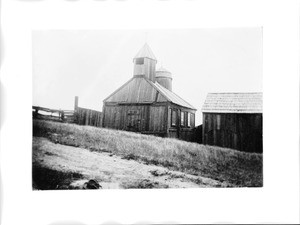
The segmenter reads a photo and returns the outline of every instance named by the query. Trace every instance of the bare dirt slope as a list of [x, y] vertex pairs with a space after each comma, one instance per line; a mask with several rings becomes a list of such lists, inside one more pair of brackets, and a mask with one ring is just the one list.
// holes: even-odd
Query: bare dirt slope
[[[148, 165], [138, 161], [124, 159], [118, 156], [108, 152], [95, 152], [82, 148], [56, 144], [43, 137], [33, 137], [33, 185], [34, 189], [79, 189], [87, 180], [94, 179], [101, 185], [103, 189], [125, 188], [175, 188], [220, 187], [224, 186], [221, 182], [208, 178], [192, 175], [170, 170], [162, 166]], [[45, 187], [45, 181], [47, 184]]]

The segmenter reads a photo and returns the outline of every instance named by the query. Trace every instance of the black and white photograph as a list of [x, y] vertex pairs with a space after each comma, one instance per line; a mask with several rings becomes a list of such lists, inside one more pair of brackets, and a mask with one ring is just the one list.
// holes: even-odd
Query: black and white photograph
[[300, 224], [299, 167], [299, 93], [300, 25], [299, 0], [86, 0], [0, 0], [0, 225], [23, 224], [40, 225], [161, 224]]
[[125, 30], [37, 30], [32, 32], [33, 62], [33, 100], [32, 113], [33, 121], [32, 166], [33, 190], [109, 189], [196, 188], [263, 187], [263, 138], [262, 29], [258, 27], [250, 28]]

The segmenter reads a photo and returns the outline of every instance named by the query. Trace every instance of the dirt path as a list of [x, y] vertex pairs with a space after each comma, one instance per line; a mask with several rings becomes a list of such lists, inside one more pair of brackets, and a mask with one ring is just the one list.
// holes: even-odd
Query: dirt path
[[80, 176], [73, 176], [68, 185], [75, 188], [80, 186], [89, 179], [97, 180], [103, 189], [128, 188], [185, 188], [208, 187], [218, 187], [222, 186], [222, 183], [211, 179], [187, 174], [180, 172], [168, 170], [167, 168], [152, 165], [148, 165], [132, 160], [127, 160], [113, 154], [104, 152], [92, 152], [86, 149], [56, 144], [45, 138], [33, 137], [33, 165], [43, 168], [64, 173], [74, 173], [82, 175]]

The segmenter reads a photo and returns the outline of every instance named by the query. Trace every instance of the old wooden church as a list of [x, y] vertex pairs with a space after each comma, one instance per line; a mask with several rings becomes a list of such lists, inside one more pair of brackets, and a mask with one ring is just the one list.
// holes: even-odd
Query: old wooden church
[[103, 102], [103, 127], [138, 132], [145, 134], [150, 134], [165, 137], [172, 137], [187, 140], [191, 140], [193, 133], [193, 129], [195, 126], [195, 115], [196, 109], [191, 105], [173, 92], [172, 91], [172, 74], [164, 68], [156, 69], [157, 60], [149, 46], [146, 43], [133, 59], [133, 76], [130, 80], [106, 98]]

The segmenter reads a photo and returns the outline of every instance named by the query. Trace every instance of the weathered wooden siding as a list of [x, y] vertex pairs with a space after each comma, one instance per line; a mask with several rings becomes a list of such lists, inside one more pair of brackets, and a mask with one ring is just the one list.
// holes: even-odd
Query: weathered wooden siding
[[187, 128], [189, 129], [185, 128], [181, 128], [183, 129], [180, 129], [180, 134], [179, 139], [187, 141], [192, 141], [194, 132], [193, 129]]
[[178, 134], [177, 129], [169, 129], [168, 133], [168, 137], [173, 138], [178, 138]]
[[203, 142], [203, 136], [202, 138], [203, 130], [203, 126], [202, 124], [200, 125], [195, 127], [193, 131], [193, 136], [192, 141], [195, 142], [202, 144]]
[[101, 112], [94, 110], [78, 107], [77, 107], [74, 112], [75, 122], [76, 123], [80, 125], [87, 125], [91, 126], [102, 127], [102, 118], [103, 120], [102, 112]]
[[[168, 127], [167, 125], [168, 133], [168, 137], [181, 139], [182, 140], [190, 141], [194, 138], [195, 118], [195, 114], [196, 110], [189, 109], [170, 103], [168, 109], [168, 117], [167, 121]], [[185, 113], [185, 121], [184, 125], [181, 125], [181, 112], [187, 113], [191, 113], [192, 114], [189, 128], [187, 125], [187, 118]], [[177, 118], [176, 123], [176, 125], [171, 125], [172, 110], [176, 111]]]
[[125, 105], [120, 105], [106, 105], [104, 108], [104, 121], [103, 125], [109, 128], [125, 130], [150, 133], [164, 132], [166, 129], [164, 120], [167, 119], [165, 112], [165, 106], [136, 105], [127, 104]]
[[136, 78], [132, 79], [118, 90], [106, 99], [105, 98], [105, 102], [127, 103], [132, 103], [130, 104], [139, 103], [151, 103], [155, 101], [166, 102], [167, 100], [151, 85], [148, 82], [145, 78], [141, 77], [134, 77]]
[[149, 131], [158, 132], [166, 132], [167, 130], [167, 122], [166, 124], [167, 118], [167, 110], [166, 106], [162, 105], [163, 106], [150, 106], [150, 114], [149, 127]]
[[239, 114], [233, 113], [227, 114], [223, 113], [219, 114], [215, 113], [203, 113], [203, 143], [205, 144], [231, 148], [236, 149], [243, 151], [250, 152], [263, 152], [262, 141], [262, 114]]
[[143, 75], [149, 79], [153, 82], [155, 82], [155, 73], [156, 61], [152, 59], [146, 58], [143, 59], [144, 63], [142, 64], [136, 64], [135, 62], [134, 69], [134, 76], [136, 76]]
[[[183, 140], [190, 141], [194, 138], [195, 116], [195, 110], [188, 109], [168, 102], [164, 103], [140, 104], [120, 104], [112, 103], [106, 102], [108, 103], [104, 103], [103, 112], [103, 125], [104, 127], [122, 130], [133, 131], [148, 134], [158, 135], [164, 137], [169, 137], [178, 138]], [[187, 118], [186, 123], [183, 127], [180, 123], [181, 110], [186, 113], [188, 112], [192, 114], [190, 127], [187, 126]], [[172, 110], [176, 110], [177, 114], [177, 119], [176, 126], [171, 126], [171, 114]]]
[[104, 107], [104, 119], [103, 126], [109, 128], [132, 131], [149, 133], [153, 134], [166, 132], [166, 125], [165, 120], [168, 118], [165, 114], [166, 110], [166, 106], [162, 105], [156, 106], [145, 104], [136, 105], [132, 104], [118, 104], [114, 105], [106, 104]]
[[173, 129], [175, 128], [170, 128], [168, 132], [168, 137], [173, 138], [177, 138], [181, 140], [189, 141], [193, 141], [194, 139], [194, 129], [186, 128], [179, 128]]
[[144, 58], [145, 69], [145, 73], [146, 77], [147, 77], [153, 82], [155, 82], [155, 69], [156, 65], [154, 64], [156, 64], [154, 60], [148, 58]]

